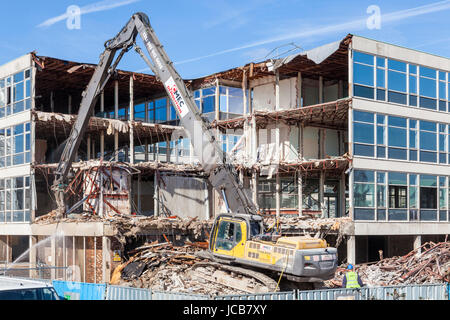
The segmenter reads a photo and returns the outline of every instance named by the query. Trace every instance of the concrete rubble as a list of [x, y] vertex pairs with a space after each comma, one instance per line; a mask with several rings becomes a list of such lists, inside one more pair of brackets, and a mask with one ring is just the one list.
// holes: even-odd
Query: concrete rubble
[[[369, 287], [378, 286], [384, 286], [408, 284], [426, 284], [450, 282], [450, 241], [437, 243], [429, 242], [403, 256], [399, 257], [385, 258], [373, 264], [364, 264], [356, 266], [356, 270], [360, 276], [364, 284]], [[335, 278], [326, 282], [325, 285], [330, 288], [336, 288], [341, 287], [343, 277], [347, 266], [343, 265], [337, 269]]]

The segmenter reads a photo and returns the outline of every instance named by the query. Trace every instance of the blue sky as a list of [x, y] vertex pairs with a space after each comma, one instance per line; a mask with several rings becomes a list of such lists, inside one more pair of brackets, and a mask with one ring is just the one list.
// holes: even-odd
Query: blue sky
[[[183, 78], [195, 78], [243, 65], [250, 62], [258, 62], [264, 60], [268, 54], [279, 46], [278, 53], [282, 53], [296, 46], [306, 50], [343, 38], [346, 34], [351, 33], [443, 56], [450, 57], [450, 0], [421, 1], [415, 0], [399, 1], [351, 0], [346, 1], [324, 0], [178, 0], [167, 1], [145, 0], [54, 0], [30, 1], [22, 0], [4, 1], [0, 15], [0, 65], [34, 50], [40, 55], [95, 64], [104, 48], [103, 43], [117, 34], [134, 12], [141, 11], [147, 14], [156, 33]], [[145, 71], [146, 65], [133, 50], [127, 54], [118, 68], [133, 71]], [[65, 14], [70, 5], [76, 5], [82, 9], [80, 29], [68, 29]], [[371, 30], [366, 27], [367, 7], [377, 5], [381, 11], [381, 28]]]

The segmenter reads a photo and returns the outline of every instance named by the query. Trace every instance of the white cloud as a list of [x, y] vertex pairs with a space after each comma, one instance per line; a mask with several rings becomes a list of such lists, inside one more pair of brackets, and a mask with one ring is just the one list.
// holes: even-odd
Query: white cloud
[[[298, 32], [289, 32], [273, 37], [250, 43], [240, 46], [220, 51], [206, 55], [177, 62], [176, 64], [183, 64], [197, 61], [229, 53], [260, 46], [272, 43], [291, 39], [304, 38], [341, 32], [353, 32], [357, 30], [362, 30], [366, 28], [367, 17], [339, 24], [312, 27], [308, 29]], [[382, 14], [382, 25], [388, 23], [397, 22], [406, 19], [430, 13], [448, 10], [450, 9], [450, 0], [446, 0], [426, 5], [412, 8], [393, 12], [386, 14]]]
[[[79, 8], [81, 9], [81, 14], [86, 14], [90, 13], [110, 10], [119, 7], [131, 4], [142, 0], [105, 0], [98, 2]], [[69, 17], [67, 13], [65, 13], [59, 16], [51, 18], [38, 25], [37, 27], [48, 27], [60, 21], [68, 19]]]

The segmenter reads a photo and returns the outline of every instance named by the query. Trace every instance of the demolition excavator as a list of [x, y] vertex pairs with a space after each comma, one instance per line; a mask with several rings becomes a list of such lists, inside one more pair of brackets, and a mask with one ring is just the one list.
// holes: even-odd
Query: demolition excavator
[[[186, 134], [190, 139], [194, 149], [194, 154], [198, 157], [203, 169], [208, 176], [210, 184], [223, 196], [226, 212], [216, 218], [210, 235], [209, 250], [203, 254], [210, 262], [205, 264], [225, 272], [252, 278], [252, 282], [260, 283], [268, 292], [277, 290], [282, 277], [297, 283], [311, 283], [322, 282], [333, 277], [337, 267], [337, 249], [328, 246], [326, 240], [306, 237], [284, 237], [276, 233], [267, 233], [262, 216], [257, 214], [256, 206], [246, 194], [235, 170], [227, 161], [226, 156], [216, 139], [216, 135], [199, 111], [190, 92], [163, 48], [150, 24], [148, 16], [143, 13], [135, 13], [124, 28], [112, 39], [105, 43], [105, 50], [83, 95], [77, 118], [66, 144], [55, 174], [55, 180], [52, 188], [56, 197], [58, 217], [64, 216], [67, 211], [64, 194], [71, 166], [84, 134], [94, 107], [103, 89], [116, 70], [117, 66], [124, 54], [134, 48], [161, 82], [171, 100]], [[152, 62], [144, 53], [135, 40], [139, 34], [152, 60]], [[214, 281], [230, 282], [229, 279], [221, 280], [219, 273], [213, 276], [205, 274], [204, 278]], [[206, 265], [201, 263], [197, 267]]]

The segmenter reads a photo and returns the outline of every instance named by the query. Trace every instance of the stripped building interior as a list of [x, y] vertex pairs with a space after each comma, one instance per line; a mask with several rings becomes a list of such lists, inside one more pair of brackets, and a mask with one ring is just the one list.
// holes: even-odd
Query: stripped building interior
[[[229, 159], [237, 170], [240, 181], [262, 215], [307, 217], [311, 219], [349, 219], [350, 223], [342, 230], [344, 241], [337, 241], [339, 234], [330, 232], [327, 239], [332, 245], [339, 244], [339, 262], [363, 263], [377, 260], [381, 249], [385, 257], [404, 254], [430, 240], [442, 240], [450, 231], [448, 210], [450, 147], [449, 130], [450, 60], [349, 34], [342, 40], [291, 56], [254, 63], [185, 82], [204, 117], [208, 119]], [[78, 265], [83, 282], [109, 282], [116, 256], [123, 248], [117, 240], [109, 222], [117, 216], [178, 217], [211, 220], [225, 209], [221, 196], [210, 187], [194, 154], [190, 140], [184, 134], [177, 115], [160, 82], [152, 75], [119, 70], [105, 88], [96, 106], [83, 141], [79, 149], [66, 195], [71, 221], [42, 223], [56, 207], [51, 187], [62, 150], [76, 117], [82, 94], [94, 71], [95, 65], [72, 62], [30, 53], [0, 67], [0, 262], [11, 263], [40, 241], [61, 231], [63, 236], [52, 237], [44, 246], [44, 256], [32, 249], [27, 257], [29, 263], [42, 262], [52, 266]], [[431, 137], [435, 141], [434, 151], [420, 146], [420, 141]], [[82, 214], [91, 218], [81, 221]], [[405, 142], [400, 141], [405, 132]]]

